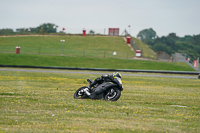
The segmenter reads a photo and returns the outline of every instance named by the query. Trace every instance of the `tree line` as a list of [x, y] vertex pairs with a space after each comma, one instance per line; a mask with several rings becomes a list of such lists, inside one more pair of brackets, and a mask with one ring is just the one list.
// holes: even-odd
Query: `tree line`
[[200, 34], [198, 35], [185, 35], [184, 37], [180, 37], [175, 34], [177, 33], [170, 33], [166, 36], [160, 36], [162, 37], [157, 36], [156, 32], [151, 28], [147, 29], [145, 29], [139, 32], [137, 36], [140, 40], [149, 45], [151, 49], [152, 49], [156, 52], [162, 51], [167, 53], [170, 55], [171, 55], [176, 52], [182, 53], [186, 53], [187, 54], [194, 59], [198, 59], [196, 58], [200, 57]]
[[[0, 30], [0, 35], [14, 35], [21, 34], [19, 35], [28, 34], [44, 34], [59, 33], [63, 34], [64, 32], [65, 31], [61, 31], [57, 32], [57, 30], [58, 26], [54, 24], [50, 23], [45, 23], [38, 26], [39, 27], [31, 28], [17, 28], [15, 32], [14, 30], [9, 28], [1, 29]], [[90, 30], [89, 33], [90, 35], [94, 35], [95, 33], [95, 31], [94, 30]]]
[[20, 28], [16, 29], [16, 33], [13, 29], [8, 28], [4, 29], [0, 29], [0, 35], [7, 35], [22, 34], [40, 34], [53, 33], [57, 33], [57, 30], [58, 26], [54, 24], [50, 23], [44, 23], [44, 24], [37, 26], [39, 27], [31, 28]]

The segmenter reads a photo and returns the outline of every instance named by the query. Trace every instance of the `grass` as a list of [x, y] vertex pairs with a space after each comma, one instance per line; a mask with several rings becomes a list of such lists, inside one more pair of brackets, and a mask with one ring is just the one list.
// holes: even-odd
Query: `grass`
[[200, 99], [199, 97], [200, 93], [199, 89], [200, 83], [198, 79], [190, 79], [168, 78], [123, 76], [122, 80], [124, 88], [120, 99], [116, 102], [106, 102], [102, 100], [77, 100], [73, 99], [73, 94], [79, 87], [87, 85], [86, 78], [93, 79], [101, 75], [76, 74], [68, 73], [69, 74], [55, 73], [17, 72], [0, 71], [0, 132], [53, 132], [120, 132], [182, 132], [200, 132]]
[[[160, 70], [183, 71], [195, 71], [184, 63], [180, 63], [158, 62], [152, 61], [130, 60], [130, 59], [135, 56], [134, 54], [126, 44], [123, 37], [97, 36], [85, 36], [87, 37], [79, 36], [9, 36], [7, 37], [0, 37], [0, 52], [10, 52], [8, 53], [0, 53], [0, 64], [5, 65], [14, 65], [37, 66], [56, 66], [73, 67], [96, 68], [100, 68], [123, 69], [131, 69], [154, 70]], [[148, 53], [148, 55], [154, 55], [153, 51], [151, 51], [143, 44], [136, 39], [135, 38], [136, 43], [142, 48], [143, 54]], [[21, 46], [20, 54], [14, 54], [16, 46]], [[117, 55], [113, 55], [113, 51], [117, 51]], [[61, 43], [60, 40], [65, 40], [65, 43]]]
[[142, 51], [142, 55], [145, 59], [146, 58], [156, 59], [156, 53], [150, 48], [149, 47], [149, 46], [138, 39], [136, 38], [134, 38], [134, 39], [136, 43]]
[[[20, 36], [14, 37], [16, 36], [12, 36], [10, 37], [0, 37], [0, 51], [11, 52], [15, 52], [15, 48], [16, 46], [20, 46], [21, 47], [20, 51], [21, 53], [50, 54], [54, 54], [61, 55], [61, 54], [73, 56], [80, 56], [99, 57], [103, 58], [104, 56], [108, 57], [123, 58], [130, 58], [134, 57], [134, 54], [126, 44], [122, 37], [118, 37], [92, 36], [84, 36], [86, 37], [80, 36]], [[113, 57], [113, 51], [117, 51], [117, 55]], [[65, 40], [64, 44], [59, 40]]]
[[15, 65], [36, 66], [56, 66], [73, 67], [94, 68], [101, 68], [122, 69], [131, 69], [152, 70], [160, 70], [181, 71], [194, 71], [192, 68], [185, 63], [181, 63], [163, 62], [152, 61], [134, 60], [127, 59], [103, 58], [99, 58], [79, 57], [62, 56], [46, 55], [40, 55], [22, 54], [18, 54], [0, 53], [0, 64], [9, 65]]

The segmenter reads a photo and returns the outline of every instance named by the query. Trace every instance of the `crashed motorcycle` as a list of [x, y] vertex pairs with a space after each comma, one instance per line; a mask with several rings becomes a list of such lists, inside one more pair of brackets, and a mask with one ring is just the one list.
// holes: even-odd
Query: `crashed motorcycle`
[[[115, 78], [114, 79], [114, 80], [110, 82], [107, 82], [105, 81], [99, 84], [94, 85], [94, 87], [90, 88], [89, 91], [91, 93], [99, 89], [100, 88], [104, 89], [102, 90], [104, 91], [100, 91], [102, 92], [96, 94], [92, 99], [104, 99], [106, 101], [116, 101], [120, 98], [121, 94], [121, 91], [123, 91], [123, 88], [121, 78], [117, 78], [119, 77]], [[82, 87], [77, 90], [74, 94], [74, 98], [77, 99], [90, 99], [90, 98], [84, 91], [85, 88], [89, 88], [85, 86], [86, 87]], [[87, 79], [87, 82], [90, 84], [92, 84], [94, 81], [90, 79]]]

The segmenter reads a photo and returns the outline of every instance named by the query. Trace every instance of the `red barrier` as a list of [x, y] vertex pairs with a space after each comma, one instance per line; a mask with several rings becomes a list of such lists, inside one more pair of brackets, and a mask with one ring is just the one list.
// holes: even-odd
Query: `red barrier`
[[86, 36], [86, 30], [83, 30], [83, 36]]
[[141, 50], [136, 50], [136, 57], [141, 57]]
[[127, 37], [127, 44], [130, 44], [131, 40], [131, 37]]
[[16, 54], [20, 54], [20, 47], [17, 46], [16, 49]]
[[194, 62], [193, 66], [196, 68], [198, 68], [198, 60], [194, 60], [193, 64]]

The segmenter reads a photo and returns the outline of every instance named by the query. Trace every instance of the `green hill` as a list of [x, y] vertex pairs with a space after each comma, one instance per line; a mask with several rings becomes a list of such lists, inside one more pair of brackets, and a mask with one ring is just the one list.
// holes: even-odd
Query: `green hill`
[[156, 59], [156, 54], [151, 48], [150, 49], [148, 45], [138, 39], [133, 37], [133, 38], [135, 42], [142, 51], [142, 57], [146, 58], [155, 59]]
[[[122, 37], [99, 36], [85, 36], [87, 37], [79, 36], [21, 36], [15, 37], [10, 36], [12, 37], [0, 37], [0, 51], [13, 52], [15, 52], [15, 47], [20, 45], [21, 49], [21, 53], [52, 54], [61, 54], [73, 56], [81, 56], [98, 57], [102, 57], [125, 58], [130, 58], [134, 57], [134, 54], [126, 44]], [[115, 52], [116, 50], [117, 55], [113, 55], [114, 50]], [[59, 40], [65, 40], [64, 44]]]
[[[14, 65], [37, 66], [55, 66], [74, 67], [97, 68], [125, 69], [132, 69], [155, 70], [161, 70], [184, 71], [195, 71], [184, 63], [172, 63], [166, 62], [148, 61], [125, 59], [123, 58], [133, 58], [135, 55], [130, 49], [127, 45], [122, 37], [96, 36], [88, 36], [84, 37], [80, 36], [13, 36], [11, 37], [0, 37], [0, 64], [5, 65]], [[15, 54], [15, 47], [20, 45], [21, 49], [21, 54]], [[143, 49], [143, 53], [149, 53], [144, 51], [150, 51], [150, 49], [145, 47]], [[136, 39], [138, 45], [142, 48], [139, 44], [146, 46]], [[113, 51], [117, 51], [117, 55], [113, 55]], [[65, 40], [64, 44], [59, 40]], [[149, 52], [150, 57], [152, 53]], [[113, 59], [115, 58], [122, 58], [120, 59]], [[63, 51], [63, 56], [61, 55]]]

